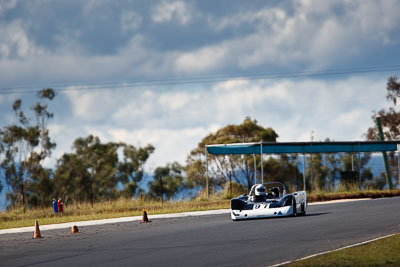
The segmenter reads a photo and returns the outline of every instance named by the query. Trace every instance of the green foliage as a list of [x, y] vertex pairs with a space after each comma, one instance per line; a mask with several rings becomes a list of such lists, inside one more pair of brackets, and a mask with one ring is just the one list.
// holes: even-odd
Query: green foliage
[[248, 192], [245, 187], [241, 184], [233, 182], [232, 183], [228, 182], [227, 181], [223, 187], [223, 199], [231, 199], [240, 195], [248, 193]]
[[289, 156], [282, 154], [278, 158], [270, 157], [266, 160], [264, 160], [264, 182], [280, 182], [284, 184], [289, 188], [293, 191], [300, 187], [302, 188], [302, 176], [297, 169], [296, 162], [295, 158], [290, 158]]
[[[372, 141], [380, 140], [379, 139], [378, 131], [375, 125], [375, 120], [378, 115], [381, 119], [383, 134], [385, 140], [400, 140], [400, 113], [396, 107], [397, 103], [397, 100], [400, 96], [400, 82], [396, 76], [392, 76], [388, 78], [387, 85], [387, 92], [386, 99], [395, 106], [388, 107], [390, 109], [382, 109], [377, 112], [374, 112], [371, 117], [373, 124], [367, 131], [365, 135], [366, 139]], [[399, 170], [397, 166], [397, 159], [394, 153], [389, 153], [389, 163], [391, 167], [392, 177], [399, 177]], [[382, 184], [380, 177], [376, 177], [371, 181], [366, 181], [370, 186], [374, 185], [379, 188]], [[383, 178], [384, 180], [387, 178]]]
[[[47, 124], [54, 115], [48, 111], [48, 104], [57, 95], [53, 89], [47, 88], [38, 92], [36, 101], [31, 109], [34, 119], [26, 115], [22, 108], [22, 101], [18, 98], [12, 105], [17, 123], [0, 128], [0, 165], [10, 192], [6, 195], [12, 206], [19, 207], [48, 205], [53, 197], [61, 197], [67, 202], [92, 202], [115, 199], [121, 196], [130, 198], [139, 192], [138, 184], [143, 180], [145, 162], [154, 151], [153, 145], [138, 148], [124, 143], [101, 143], [98, 137], [91, 136], [76, 139], [73, 144], [74, 153], [64, 154], [57, 162], [55, 173], [42, 167], [43, 161], [50, 156], [56, 144], [51, 141]], [[205, 146], [211, 144], [257, 142], [276, 142], [278, 135], [273, 129], [260, 126], [256, 120], [247, 117], [240, 125], [230, 124], [204, 137], [195, 149], [187, 157], [186, 166], [180, 166], [177, 162], [155, 169], [155, 178], [150, 185], [150, 196], [154, 198], [169, 199], [182, 189], [201, 188], [204, 196], [208, 196], [206, 190], [206, 171], [208, 170], [210, 188], [212, 192], [223, 187], [225, 196], [234, 194], [245, 188], [249, 190], [256, 176], [260, 181], [261, 163], [260, 155], [256, 156], [257, 166], [254, 166], [254, 157], [250, 155], [215, 156], [209, 155], [207, 164], [205, 154]], [[343, 172], [353, 170], [361, 173], [361, 188], [383, 188], [385, 184], [383, 177], [373, 177], [371, 170], [365, 167], [371, 156], [365, 153], [361, 158], [355, 157], [351, 158], [351, 154], [314, 154], [307, 159], [306, 182], [307, 189], [314, 191], [332, 191], [336, 188], [335, 181], [340, 178]], [[302, 188], [303, 176], [297, 169], [297, 155], [282, 155], [264, 160], [264, 181], [278, 181], [284, 183], [292, 190]], [[400, 114], [393, 105], [388, 109], [383, 109], [373, 114], [372, 119], [380, 115], [384, 131], [384, 135], [387, 140], [400, 140]], [[386, 98], [395, 105], [400, 94], [400, 82], [396, 76], [388, 78]], [[398, 177], [397, 159], [394, 153], [389, 153], [389, 159], [394, 176]], [[378, 134], [375, 126], [368, 129], [365, 137], [369, 140], [378, 140]], [[349, 184], [341, 183], [340, 188], [348, 189], [360, 186], [358, 182]], [[0, 182], [0, 191], [4, 188]]]
[[[236, 125], [228, 125], [218, 130], [217, 132], [210, 134], [202, 139], [197, 148], [193, 149], [187, 159], [186, 165], [187, 181], [187, 185], [191, 187], [196, 187], [200, 186], [205, 188], [205, 178], [206, 174], [205, 157], [205, 146], [212, 144], [232, 143], [253, 142], [258, 142], [262, 141], [269, 142], [275, 142], [278, 135], [272, 128], [265, 128], [257, 124], [256, 120], [246, 117], [242, 124]], [[249, 189], [252, 184], [256, 170], [254, 170], [254, 160], [252, 156], [210, 156], [208, 164], [209, 175], [213, 177], [209, 181], [211, 187], [218, 186], [222, 186], [228, 181], [233, 181], [237, 183], [241, 183]], [[239, 177], [245, 177], [244, 181]]]
[[372, 173], [369, 178], [365, 183], [365, 188], [370, 189], [374, 189], [383, 190], [386, 185], [386, 178], [384, 172], [381, 172], [380, 177], [373, 177]]
[[326, 187], [326, 180], [328, 172], [328, 168], [327, 166], [323, 164], [323, 155], [321, 154], [312, 154], [312, 160], [311, 157], [308, 160], [308, 166], [310, 166], [306, 171], [306, 177], [310, 177], [308, 178], [312, 180], [310, 182], [312, 186], [311, 190], [314, 191], [325, 191]]
[[117, 197], [116, 191], [117, 181], [116, 175], [118, 164], [117, 144], [113, 143], [102, 144], [98, 137], [90, 135], [85, 138], [79, 138], [75, 140], [73, 146], [76, 152], [78, 159], [84, 163], [86, 170], [89, 174], [89, 181], [90, 189], [89, 193], [91, 202], [100, 200], [101, 199], [108, 199]]
[[54, 116], [47, 111], [47, 103], [55, 97], [54, 89], [42, 89], [38, 94], [39, 101], [35, 103], [32, 109], [36, 118], [36, 124], [32, 125], [29, 119], [22, 110], [22, 102], [19, 98], [14, 102], [12, 106], [19, 123], [10, 125], [5, 127], [0, 131], [2, 159], [0, 166], [4, 173], [6, 182], [10, 189], [7, 196], [13, 206], [23, 206], [25, 210], [26, 204], [35, 205], [40, 203], [39, 197], [32, 190], [48, 193], [49, 187], [50, 171], [42, 168], [41, 164], [43, 160], [50, 156], [51, 150], [55, 148], [55, 143], [51, 142], [48, 129], [46, 129], [46, 122]]
[[[132, 197], [135, 193], [137, 189], [137, 184], [143, 177], [143, 167], [149, 156], [154, 151], [154, 147], [150, 145], [143, 148], [135, 148], [134, 146], [123, 143], [101, 143], [100, 138], [90, 135], [85, 138], [79, 138], [75, 140], [73, 146], [75, 153], [65, 154], [57, 161], [57, 169], [54, 176], [55, 190], [55, 194], [62, 197], [65, 201], [80, 202], [89, 200], [92, 204], [97, 201], [115, 199], [121, 195], [127, 197]], [[119, 149], [122, 149], [123, 158], [121, 160], [118, 155]], [[118, 188], [118, 183], [122, 183], [124, 188], [121, 192]]]
[[83, 160], [82, 160], [75, 154], [65, 154], [57, 161], [56, 170], [54, 176], [54, 187], [55, 191], [52, 195], [54, 198], [61, 197], [66, 203], [71, 202], [89, 202], [91, 199], [90, 191], [91, 187], [90, 180], [91, 177]]
[[388, 101], [392, 101], [395, 106], [397, 103], [397, 98], [400, 97], [400, 82], [397, 76], [392, 76], [388, 78], [387, 85], [387, 93], [386, 97]]
[[[49, 119], [53, 118], [53, 113], [48, 112], [48, 102], [54, 99], [56, 95], [53, 89], [48, 88], [37, 92], [38, 101], [33, 105], [32, 110], [36, 119], [35, 124], [31, 124], [32, 120], [26, 116], [22, 109], [22, 102], [19, 98], [13, 103], [12, 108], [19, 123], [4, 127], [0, 132], [0, 152], [2, 156], [0, 165], [5, 177], [6, 182], [11, 190], [7, 193], [7, 197], [13, 207], [21, 206], [25, 209], [26, 203], [30, 206], [45, 206], [50, 204], [53, 198], [61, 197], [67, 202], [81, 202], [90, 201], [93, 205], [95, 201], [115, 199], [121, 195], [131, 198], [137, 190], [137, 185], [143, 177], [143, 167], [149, 156], [154, 151], [154, 147], [150, 145], [143, 148], [138, 148], [122, 143], [101, 143], [98, 137], [90, 135], [85, 138], [77, 138], [73, 145], [74, 153], [65, 154], [58, 160], [54, 174], [48, 169], [42, 167], [43, 161], [51, 155], [51, 151], [55, 148], [55, 143], [52, 143], [46, 126]], [[118, 183], [125, 187], [122, 191], [118, 189]], [[124, 154], [121, 160], [119, 154]]]
[[36, 169], [34, 174], [32, 176], [32, 181], [27, 185], [27, 189], [29, 193], [28, 202], [33, 207], [45, 206], [49, 205], [52, 201], [52, 197], [54, 190], [54, 184], [52, 178], [52, 172], [50, 169], [46, 169], [40, 166], [40, 167]]
[[150, 184], [150, 189], [149, 193], [152, 197], [161, 199], [163, 202], [165, 197], [168, 201], [177, 193], [183, 188], [183, 167], [177, 162], [167, 164], [165, 167], [160, 167], [156, 168], [154, 175], [154, 180]]
[[122, 193], [123, 196], [128, 197], [132, 197], [136, 192], [138, 187], [138, 183], [142, 180], [144, 172], [143, 168], [145, 163], [149, 157], [154, 151], [155, 148], [150, 144], [143, 148], [138, 149], [131, 145], [120, 143], [119, 146], [123, 148], [123, 152], [124, 156], [123, 162], [119, 163], [118, 168], [118, 181], [124, 183], [125, 187]]

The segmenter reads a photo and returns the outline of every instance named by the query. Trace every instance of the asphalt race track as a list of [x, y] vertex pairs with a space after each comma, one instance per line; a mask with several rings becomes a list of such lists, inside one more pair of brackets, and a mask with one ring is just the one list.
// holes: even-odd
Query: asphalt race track
[[146, 224], [135, 222], [83, 227], [79, 229], [82, 233], [73, 235], [69, 233], [70, 229], [43, 231], [41, 239], [32, 239], [33, 233], [25, 233], [0, 235], [0, 266], [173, 266], [267, 266], [296, 259], [313, 254], [368, 240], [385, 235], [400, 232], [400, 198], [392, 198], [309, 206], [307, 216], [233, 222], [228, 214], [221, 215], [166, 219], [158, 219]]

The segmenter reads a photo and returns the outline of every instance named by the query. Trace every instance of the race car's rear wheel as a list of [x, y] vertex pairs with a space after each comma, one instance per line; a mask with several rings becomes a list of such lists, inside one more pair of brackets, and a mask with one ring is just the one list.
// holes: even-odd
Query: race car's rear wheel
[[297, 214], [296, 201], [294, 197], [293, 198], [293, 214], [291, 215], [296, 216], [297, 216]]
[[301, 204], [301, 208], [302, 212], [303, 213], [299, 214], [303, 216], [306, 215], [305, 204], [303, 204], [305, 203]]

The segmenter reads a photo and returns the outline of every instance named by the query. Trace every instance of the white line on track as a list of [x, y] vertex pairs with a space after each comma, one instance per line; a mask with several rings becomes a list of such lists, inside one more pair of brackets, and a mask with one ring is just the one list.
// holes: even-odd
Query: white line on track
[[[115, 223], [136, 221], [140, 221], [142, 218], [142, 216], [135, 216], [131, 217], [125, 217], [108, 219], [96, 220], [73, 222], [56, 224], [46, 225], [39, 226], [41, 231], [58, 229], [69, 228], [75, 225], [79, 227], [82, 226], [100, 225], [102, 224]], [[222, 209], [218, 210], [203, 211], [193, 212], [188, 212], [180, 213], [168, 214], [152, 215], [148, 217], [151, 219], [176, 218], [181, 217], [200, 216], [209, 215], [226, 214], [230, 213], [230, 209]], [[29, 232], [34, 232], [34, 226], [29, 226], [31, 227], [27, 227], [4, 229], [0, 230], [0, 234], [7, 234]], [[367, 200], [369, 199], [346, 199], [344, 200], [337, 200], [322, 202], [316, 202], [310, 203], [307, 205], [318, 205], [339, 203], [356, 201]]]
[[397, 234], [392, 234], [388, 235], [365, 241], [358, 243], [350, 245], [336, 249], [319, 253], [311, 255], [298, 259], [291, 261], [289, 261], [273, 265], [268, 266], [270, 267], [277, 267], [285, 265], [290, 263], [304, 260], [315, 257], [333, 252], [334, 252], [350, 248], [366, 244], [382, 239], [396, 235]]
[[[57, 224], [45, 225], [40, 226], [41, 231], [58, 229], [69, 228], [75, 225], [79, 227], [84, 226], [98, 225], [112, 223], [118, 223], [125, 222], [138, 221], [142, 220], [142, 216], [135, 216], [131, 217], [126, 217], [107, 219], [98, 220], [84, 221], [64, 223]], [[174, 218], [196, 216], [210, 215], [225, 214], [230, 213], [230, 209], [221, 209], [219, 210], [201, 211], [169, 214], [149, 215], [149, 219], [153, 219]], [[0, 230], [0, 234], [6, 234], [28, 232], [34, 232], [34, 226], [30, 226], [32, 227], [27, 227], [6, 229]]]
[[353, 202], [358, 201], [371, 200], [371, 198], [362, 198], [358, 199], [341, 199], [328, 201], [318, 202], [314, 202], [307, 204], [310, 205], [318, 205], [333, 204], [338, 203]]

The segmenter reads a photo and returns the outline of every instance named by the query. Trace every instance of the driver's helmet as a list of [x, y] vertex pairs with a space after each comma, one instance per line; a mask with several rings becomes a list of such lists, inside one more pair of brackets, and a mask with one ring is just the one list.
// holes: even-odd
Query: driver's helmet
[[261, 184], [260, 184], [256, 186], [255, 191], [255, 195], [258, 196], [264, 196], [267, 194], [265, 193], [266, 189], [265, 186]]

